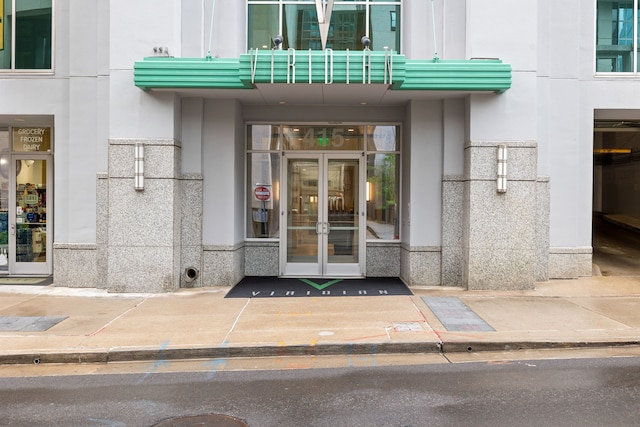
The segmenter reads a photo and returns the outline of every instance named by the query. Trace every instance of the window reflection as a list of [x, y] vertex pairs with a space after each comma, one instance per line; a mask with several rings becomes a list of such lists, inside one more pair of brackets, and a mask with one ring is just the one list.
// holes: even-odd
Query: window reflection
[[613, 2], [609, 0], [597, 0], [597, 11], [596, 72], [634, 72], [634, 64], [637, 60], [637, 52], [634, 52], [634, 39], [638, 28], [634, 24], [634, 9], [638, 9], [638, 0], [633, 0]]
[[398, 212], [399, 178], [399, 154], [390, 153], [388, 154], [368, 154], [367, 159], [367, 176], [366, 189], [367, 217], [367, 239], [395, 240], [399, 238]]
[[[372, 0], [363, 0], [354, 5], [352, 1], [340, 1], [336, 0], [332, 11], [326, 47], [336, 50], [361, 50], [365, 47], [361, 43], [362, 36], [368, 35], [371, 40], [371, 50], [384, 50], [385, 47], [396, 51], [400, 51], [400, 2], [391, 0], [385, 4], [377, 4]], [[281, 0], [275, 4], [266, 5], [257, 0], [248, 0], [248, 49], [267, 49], [272, 47], [272, 38], [277, 34], [282, 34], [283, 38], [282, 49], [293, 48], [299, 50], [322, 50], [322, 46], [319, 23], [315, 3], [310, 1], [295, 3], [289, 1], [285, 3]]]
[[280, 158], [278, 153], [252, 153], [248, 155], [248, 175], [249, 187], [247, 195], [249, 209], [247, 221], [247, 238], [271, 238], [278, 237], [279, 231], [279, 220], [280, 168]]
[[[14, 3], [9, 0], [0, 0], [0, 69], [51, 69], [52, 63], [52, 0], [44, 0], [29, 2], [23, 1]], [[12, 51], [13, 47], [12, 39], [15, 33], [15, 51]]]

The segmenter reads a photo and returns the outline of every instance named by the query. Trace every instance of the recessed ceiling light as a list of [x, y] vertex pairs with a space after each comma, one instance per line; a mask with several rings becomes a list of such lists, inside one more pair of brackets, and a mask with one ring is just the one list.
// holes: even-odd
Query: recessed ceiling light
[[279, 104], [282, 105], [286, 104], [286, 101], [279, 101]]
[[363, 102], [365, 101], [361, 102], [360, 101], [360, 105], [367, 105], [367, 102]]

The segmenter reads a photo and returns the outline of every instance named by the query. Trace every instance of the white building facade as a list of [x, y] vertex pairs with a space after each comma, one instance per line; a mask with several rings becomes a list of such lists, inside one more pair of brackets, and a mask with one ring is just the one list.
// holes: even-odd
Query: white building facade
[[230, 286], [247, 276], [319, 277], [401, 277], [409, 286], [442, 285], [478, 289], [532, 289], [536, 281], [591, 275], [592, 211], [612, 209], [638, 217], [629, 192], [613, 201], [607, 195], [622, 161], [617, 157], [594, 164], [594, 149], [614, 146], [617, 133], [603, 130], [640, 118], [638, 83], [638, 2], [584, 1], [426, 0], [140, 0], [134, 1], [0, 0], [0, 273], [8, 275], [52, 275], [57, 286], [104, 288], [113, 292], [167, 292], [183, 287]]

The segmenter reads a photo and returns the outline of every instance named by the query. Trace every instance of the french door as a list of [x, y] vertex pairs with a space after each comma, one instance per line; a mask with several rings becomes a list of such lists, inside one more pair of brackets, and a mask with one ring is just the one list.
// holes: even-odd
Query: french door
[[363, 154], [327, 153], [307, 154], [287, 153], [284, 157], [286, 166], [282, 170], [283, 193], [286, 202], [282, 208], [283, 223], [287, 226], [281, 228], [281, 245], [280, 254], [282, 275], [296, 277], [360, 277], [364, 275], [365, 208], [362, 187], [364, 180]]

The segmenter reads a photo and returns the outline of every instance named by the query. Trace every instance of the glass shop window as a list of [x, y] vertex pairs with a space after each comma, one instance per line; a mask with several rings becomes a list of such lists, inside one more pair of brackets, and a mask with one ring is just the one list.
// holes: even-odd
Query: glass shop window
[[247, 178], [248, 182], [247, 199], [247, 221], [246, 238], [279, 238], [280, 180], [280, 153], [278, 152], [280, 136], [280, 126], [268, 125], [249, 125], [247, 129], [248, 150], [247, 155]]
[[367, 239], [388, 240], [399, 240], [400, 155], [399, 148], [399, 126], [377, 125], [369, 125], [367, 133], [367, 172], [365, 193], [367, 218]]

